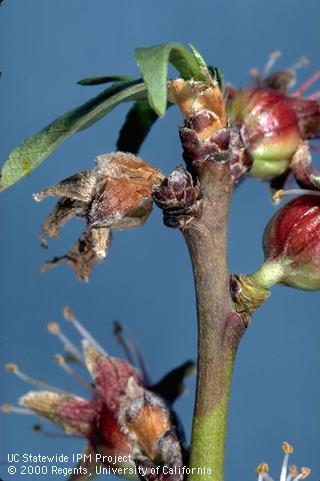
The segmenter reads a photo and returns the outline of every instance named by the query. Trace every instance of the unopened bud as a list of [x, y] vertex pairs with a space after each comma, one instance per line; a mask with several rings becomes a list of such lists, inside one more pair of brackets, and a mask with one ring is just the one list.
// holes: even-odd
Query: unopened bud
[[281, 208], [272, 218], [264, 230], [263, 245], [266, 260], [263, 266], [250, 278], [267, 289], [277, 282], [294, 288], [313, 291], [320, 289], [320, 195], [303, 195], [294, 199]]
[[291, 159], [298, 147], [301, 138], [297, 114], [291, 102], [291, 97], [282, 92], [266, 88], [247, 88], [234, 96], [229, 106], [230, 119], [232, 124], [239, 127], [245, 145], [253, 160], [252, 167], [248, 175], [265, 180], [272, 179], [279, 176], [289, 168]]
[[191, 214], [196, 214], [200, 209], [200, 205], [198, 201], [199, 193], [198, 188], [194, 185], [192, 177], [188, 171], [180, 166], [172, 172], [170, 176], [165, 179], [160, 186], [154, 189], [153, 194], [153, 198], [155, 202], [164, 212], [164, 223], [170, 227], [182, 227], [181, 222], [183, 217], [185, 219]]

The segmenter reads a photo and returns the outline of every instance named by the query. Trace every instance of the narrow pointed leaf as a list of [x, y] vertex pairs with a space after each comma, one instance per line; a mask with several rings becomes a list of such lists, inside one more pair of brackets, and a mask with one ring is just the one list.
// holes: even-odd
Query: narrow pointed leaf
[[214, 66], [208, 66], [208, 69], [212, 77], [217, 81], [221, 91], [224, 91], [224, 77], [221, 71], [218, 67]]
[[117, 143], [117, 150], [125, 152], [130, 152], [134, 154], [138, 153], [143, 142], [152, 126], [158, 118], [158, 116], [150, 106], [148, 100], [138, 100], [128, 112], [124, 125], [121, 129]]
[[190, 48], [199, 66], [203, 68], [207, 68], [207, 65], [204, 59], [201, 55], [199, 51], [191, 44], [189, 44], [189, 48]]
[[85, 78], [78, 81], [77, 84], [84, 86], [91, 86], [104, 84], [112, 82], [121, 81], [127, 81], [134, 80], [134, 77], [122, 76], [103, 76], [99, 77], [95, 77]]
[[206, 77], [201, 66], [198, 59], [193, 52], [188, 50], [178, 43], [171, 43], [147, 48], [139, 48], [135, 50], [135, 57], [145, 82], [148, 88], [148, 97], [150, 105], [159, 116], [163, 116], [165, 112], [167, 104], [167, 81], [168, 63], [171, 63], [179, 72], [182, 78], [187, 79], [192, 79], [205, 81]]
[[77, 108], [69, 111], [56, 119], [38, 133], [28, 139], [22, 144], [13, 150], [5, 162], [1, 171], [0, 186], [0, 190], [4, 190], [32, 172], [36, 168], [63, 142], [75, 133], [88, 127], [100, 119], [122, 102], [142, 98], [146, 95], [146, 85], [140, 80], [125, 82], [118, 82], [95, 97]]

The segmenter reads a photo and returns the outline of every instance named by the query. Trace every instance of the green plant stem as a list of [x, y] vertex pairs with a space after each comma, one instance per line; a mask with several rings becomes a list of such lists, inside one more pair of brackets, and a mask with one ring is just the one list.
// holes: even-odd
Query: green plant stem
[[[207, 163], [202, 169], [199, 177], [203, 206], [202, 217], [194, 221], [184, 233], [192, 263], [195, 283], [198, 324], [198, 362], [196, 400], [193, 421], [190, 463], [191, 474], [187, 477], [189, 481], [223, 481], [225, 443], [228, 405], [234, 360], [238, 345], [245, 328], [241, 317], [234, 311], [229, 289], [229, 279], [227, 263], [227, 225], [230, 200], [233, 188], [228, 163], [220, 163], [212, 161]], [[205, 468], [201, 474], [196, 468]]]

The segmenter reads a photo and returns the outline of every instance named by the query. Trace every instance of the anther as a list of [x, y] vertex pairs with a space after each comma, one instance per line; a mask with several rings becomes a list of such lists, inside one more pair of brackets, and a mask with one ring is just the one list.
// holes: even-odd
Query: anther
[[282, 445], [282, 449], [286, 456], [287, 455], [292, 454], [293, 452], [293, 446], [291, 445], [287, 442], [283, 442]]
[[256, 471], [257, 474], [268, 473], [269, 469], [269, 467], [267, 463], [263, 462], [264, 463], [260, 463], [257, 468]]
[[299, 481], [299, 480], [307, 478], [310, 474], [311, 472], [310, 468], [304, 467], [303, 466], [300, 470], [300, 473], [292, 480], [295, 481]]
[[309, 59], [306, 57], [302, 56], [299, 60], [299, 61], [292, 65], [288, 70], [292, 71], [294, 73], [299, 69], [305, 67], [309, 65], [310, 63]]
[[59, 324], [52, 322], [51, 321], [48, 325], [48, 330], [51, 334], [56, 335], [62, 343], [66, 352], [68, 352], [76, 359], [82, 364], [84, 364], [83, 356], [80, 352], [76, 347], [61, 330]]

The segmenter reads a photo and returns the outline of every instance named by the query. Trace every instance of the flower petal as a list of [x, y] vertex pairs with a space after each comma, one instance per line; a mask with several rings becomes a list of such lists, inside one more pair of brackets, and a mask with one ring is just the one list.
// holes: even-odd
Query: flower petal
[[74, 200], [78, 200], [86, 202], [90, 202], [92, 198], [96, 185], [96, 174], [95, 170], [90, 170], [86, 171], [82, 171], [67, 178], [55, 185], [51, 186], [44, 190], [34, 195], [34, 199], [39, 202], [41, 202], [45, 198], [49, 196], [55, 196], [66, 197]]
[[120, 398], [125, 392], [126, 387], [130, 378], [134, 378], [139, 385], [141, 382], [137, 372], [128, 362], [115, 358], [109, 356], [105, 356], [87, 341], [83, 341], [85, 361], [87, 367], [93, 378], [101, 400], [108, 408], [112, 413], [117, 413], [119, 405]]
[[80, 280], [88, 282], [92, 270], [96, 263], [99, 262], [105, 258], [111, 246], [111, 231], [107, 228], [101, 228], [97, 229], [92, 229], [83, 234], [81, 238], [77, 241], [65, 256], [55, 258], [50, 261], [46, 261], [42, 267], [41, 272], [45, 272], [59, 264], [66, 262], [71, 266]]
[[[151, 211], [152, 207], [152, 184], [144, 179], [137, 179], [119, 178], [115, 179], [111, 178], [105, 182], [95, 197], [89, 212], [89, 226], [99, 227], [102, 226], [117, 228], [121, 221], [126, 218], [135, 217], [137, 226], [145, 222]], [[124, 222], [119, 228], [127, 228]], [[140, 222], [139, 218], [143, 219]]]
[[72, 200], [67, 197], [62, 197], [56, 205], [54, 209], [43, 223], [41, 229], [40, 233], [41, 243], [43, 247], [47, 247], [45, 239], [47, 237], [58, 237], [61, 229], [67, 221], [76, 216], [84, 216], [85, 212], [85, 208], [86, 204], [84, 202], [76, 200]]
[[90, 436], [98, 414], [98, 408], [97, 404], [79, 397], [73, 396], [62, 395], [47, 391], [40, 391], [38, 392], [29, 392], [20, 399], [20, 404], [25, 407], [33, 411], [40, 416], [45, 418], [57, 424], [61, 425], [68, 434], [78, 434], [86, 437]]

